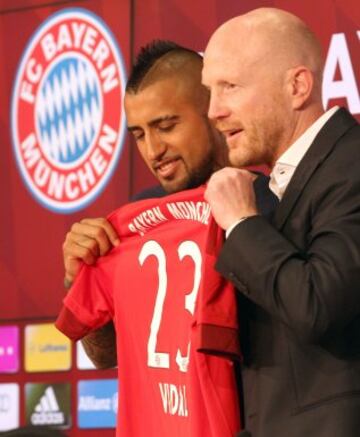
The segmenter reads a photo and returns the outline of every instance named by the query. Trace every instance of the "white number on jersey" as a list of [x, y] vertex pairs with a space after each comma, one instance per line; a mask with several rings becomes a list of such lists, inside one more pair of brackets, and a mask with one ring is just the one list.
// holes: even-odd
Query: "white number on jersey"
[[[157, 241], [149, 241], [144, 244], [139, 255], [139, 260], [141, 267], [149, 256], [155, 256], [158, 262], [158, 288], [154, 308], [147, 348], [148, 354], [148, 359], [147, 363], [149, 367], [162, 368], [170, 368], [170, 362], [169, 354], [165, 352], [159, 352], [156, 350], [157, 338], [161, 323], [164, 303], [167, 291], [167, 284], [166, 253]], [[201, 281], [201, 276], [202, 256], [198, 245], [192, 241], [184, 241], [179, 245], [178, 250], [179, 261], [181, 261], [188, 256], [194, 261], [194, 279], [192, 291], [186, 295], [184, 307], [192, 316], [194, 314], [195, 304]], [[180, 350], [177, 350], [176, 361], [180, 371], [186, 372], [189, 364], [190, 341], [187, 348], [187, 355], [182, 356]]]

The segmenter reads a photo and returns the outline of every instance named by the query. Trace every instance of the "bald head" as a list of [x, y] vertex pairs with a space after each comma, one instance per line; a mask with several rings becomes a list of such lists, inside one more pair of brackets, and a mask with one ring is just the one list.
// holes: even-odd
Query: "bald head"
[[271, 167], [277, 158], [323, 113], [321, 97], [322, 67], [323, 63], [320, 43], [310, 29], [297, 17], [287, 12], [272, 8], [260, 8], [226, 22], [214, 33], [209, 42], [204, 55], [203, 82], [210, 90], [211, 94], [209, 109], [209, 117], [214, 120], [227, 139], [232, 163], [238, 166], [268, 163]]
[[316, 36], [301, 19], [290, 13], [279, 9], [271, 8], [259, 8], [225, 22], [222, 26], [218, 28], [209, 41], [205, 54], [205, 59], [213, 54], [214, 47], [218, 50], [226, 49], [238, 63], [267, 63], [268, 71], [272, 70], [275, 74], [281, 73], [287, 69], [300, 65], [307, 67], [314, 75], [316, 86], [321, 84], [323, 64], [322, 49]]

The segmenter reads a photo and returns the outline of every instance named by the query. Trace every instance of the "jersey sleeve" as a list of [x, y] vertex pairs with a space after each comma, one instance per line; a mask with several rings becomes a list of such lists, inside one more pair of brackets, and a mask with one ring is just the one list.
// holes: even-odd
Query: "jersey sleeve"
[[217, 355], [233, 359], [242, 359], [240, 348], [237, 311], [237, 306], [234, 285], [217, 273], [214, 267], [224, 238], [224, 234], [221, 228], [216, 225], [215, 221], [211, 217], [204, 256], [204, 262], [202, 275], [203, 279], [200, 290], [197, 303], [195, 317], [196, 321], [195, 334], [195, 347], [197, 351], [213, 355]]
[[77, 340], [88, 334], [89, 332], [97, 329], [109, 322], [113, 317], [113, 301], [106, 288], [106, 276], [99, 265], [91, 266], [84, 265], [70, 290], [63, 301], [63, 306], [57, 319], [55, 325], [60, 331], [72, 340]]

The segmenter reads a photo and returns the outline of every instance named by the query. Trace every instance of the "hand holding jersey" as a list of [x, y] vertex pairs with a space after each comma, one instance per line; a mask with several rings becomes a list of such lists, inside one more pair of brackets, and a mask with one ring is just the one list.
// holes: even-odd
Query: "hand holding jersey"
[[[71, 338], [78, 339], [114, 318], [116, 324], [119, 380], [119, 399], [118, 436], [140, 436], [150, 432], [159, 436], [191, 436], [232, 437], [239, 427], [238, 395], [232, 363], [227, 357], [239, 356], [236, 308], [234, 289], [212, 269], [222, 240], [222, 231], [211, 220], [209, 207], [203, 199], [203, 187], [160, 199], [151, 199], [131, 204], [110, 215], [110, 221], [121, 237], [121, 244], [112, 250], [109, 255], [100, 259], [95, 266], [85, 266], [64, 301], [65, 306], [57, 322], [58, 328]], [[203, 354], [201, 350], [215, 355]]]
[[256, 200], [253, 183], [257, 176], [249, 171], [232, 168], [224, 168], [214, 173], [210, 178], [205, 194], [205, 199], [212, 205], [212, 213], [217, 223], [222, 229], [227, 230], [235, 223], [248, 217], [260, 214], [257, 209]]
[[82, 262], [88, 265], [94, 264], [99, 256], [103, 256], [108, 253], [111, 249], [119, 244], [119, 238], [116, 232], [109, 222], [103, 218], [89, 218], [73, 224], [70, 231], [67, 234], [63, 246], [63, 256], [65, 272], [65, 280], [70, 286], [82, 267]]

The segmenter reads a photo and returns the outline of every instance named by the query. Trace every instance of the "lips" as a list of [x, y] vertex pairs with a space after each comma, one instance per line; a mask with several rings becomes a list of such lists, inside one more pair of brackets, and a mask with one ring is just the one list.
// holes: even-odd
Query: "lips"
[[175, 173], [178, 167], [180, 160], [180, 158], [175, 158], [171, 159], [168, 159], [160, 162], [153, 166], [154, 169], [159, 177], [166, 178], [171, 178]]
[[237, 140], [242, 133], [243, 131], [243, 129], [225, 129], [227, 130], [222, 130], [222, 132], [225, 137], [227, 143], [229, 147], [231, 147], [233, 143]]
[[235, 129], [231, 130], [227, 130], [223, 131], [222, 132], [226, 138], [226, 139], [230, 138], [239, 133], [242, 132], [242, 129]]

